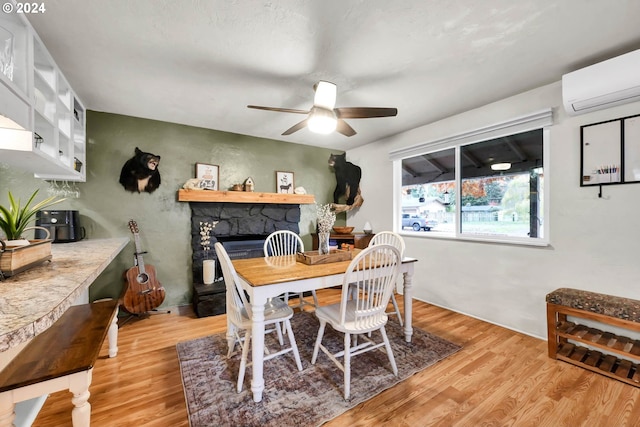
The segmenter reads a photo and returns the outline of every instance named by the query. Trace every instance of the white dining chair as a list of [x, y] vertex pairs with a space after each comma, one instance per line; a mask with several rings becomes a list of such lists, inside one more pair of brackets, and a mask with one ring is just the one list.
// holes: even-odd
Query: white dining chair
[[[388, 318], [385, 311], [397, 279], [401, 259], [399, 250], [392, 245], [378, 244], [362, 250], [351, 262], [345, 273], [340, 302], [332, 305], [317, 307], [315, 312], [320, 324], [311, 363], [315, 365], [320, 349], [342, 370], [344, 375], [344, 398], [348, 401], [350, 394], [351, 364], [352, 357], [384, 346], [394, 374], [397, 376], [398, 372], [393, 353], [385, 328]], [[344, 334], [344, 349], [334, 354], [321, 343], [327, 323], [336, 331]], [[376, 342], [366, 334], [380, 330], [383, 342]], [[343, 363], [340, 362], [339, 357], [343, 357]], [[357, 342], [361, 336], [361, 343]]]
[[[370, 241], [368, 246], [372, 246], [378, 244], [389, 244], [397, 248], [400, 253], [400, 261], [404, 257], [405, 243], [403, 239], [399, 234], [389, 231], [382, 231], [375, 234], [374, 236]], [[387, 314], [395, 314], [399, 321], [400, 326], [403, 327], [403, 318], [395, 297], [396, 288], [395, 285], [390, 299], [394, 309], [394, 312], [387, 312]]]
[[[235, 344], [239, 343], [242, 349], [242, 353], [237, 382], [237, 392], [241, 393], [247, 364], [248, 353], [251, 346], [252, 328], [252, 311], [251, 306], [240, 284], [234, 267], [224, 247], [219, 242], [214, 245], [226, 285], [226, 305], [228, 320], [233, 324], [235, 340], [229, 344], [228, 357], [232, 354]], [[267, 330], [268, 326], [279, 324], [286, 329], [290, 345], [276, 352], [267, 352], [264, 357], [265, 361], [292, 351], [298, 370], [302, 370], [301, 360], [290, 322], [294, 312], [285, 302], [278, 298], [273, 298], [270, 304], [265, 307], [264, 317], [265, 333], [277, 331], [280, 345], [285, 345], [279, 328]], [[239, 333], [240, 329], [246, 331], [243, 338]]]
[[[294, 255], [298, 252], [304, 252], [304, 245], [302, 240], [299, 235], [292, 231], [288, 230], [279, 230], [270, 234], [266, 239], [263, 246], [264, 257], [275, 256]], [[299, 304], [292, 306], [301, 310], [306, 304], [317, 308], [318, 302], [315, 290], [311, 291], [313, 300], [313, 304], [305, 300], [302, 292], [298, 293]], [[288, 303], [289, 297], [289, 293], [284, 293], [284, 301]]]
[[[383, 231], [377, 233], [369, 242], [369, 247], [378, 244], [389, 244], [397, 248], [400, 252], [401, 260], [404, 255], [405, 245], [404, 241], [401, 236], [396, 233], [389, 231]], [[404, 325], [403, 318], [395, 297], [395, 286], [390, 299], [394, 310], [386, 313], [388, 314], [397, 316], [401, 328]]]

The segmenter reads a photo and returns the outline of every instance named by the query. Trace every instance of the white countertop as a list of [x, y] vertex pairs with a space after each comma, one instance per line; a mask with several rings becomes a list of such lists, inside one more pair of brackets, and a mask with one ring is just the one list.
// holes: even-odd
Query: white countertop
[[17, 274], [0, 282], [0, 353], [31, 339], [52, 325], [92, 283], [129, 242], [129, 238], [111, 238], [105, 239], [84, 240], [79, 242], [52, 244], [52, 260], [39, 266]]

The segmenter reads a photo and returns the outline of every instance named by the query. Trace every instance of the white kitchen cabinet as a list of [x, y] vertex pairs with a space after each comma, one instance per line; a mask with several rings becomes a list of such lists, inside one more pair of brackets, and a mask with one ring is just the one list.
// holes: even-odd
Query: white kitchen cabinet
[[[75, 181], [86, 181], [86, 113], [83, 105], [68, 83], [43, 43], [24, 15], [13, 13], [1, 13], [0, 18], [0, 58], [0, 115], [6, 116], [32, 134], [31, 144], [15, 144], [8, 138], [0, 138], [0, 162], [35, 173], [36, 178]], [[9, 61], [7, 51], [12, 53], [13, 62]]]

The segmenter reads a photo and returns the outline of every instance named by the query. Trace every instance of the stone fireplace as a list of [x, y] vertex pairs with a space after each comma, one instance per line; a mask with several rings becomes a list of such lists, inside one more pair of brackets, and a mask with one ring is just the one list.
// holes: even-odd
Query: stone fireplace
[[[199, 317], [226, 313], [226, 291], [219, 263], [214, 248], [215, 242], [221, 242], [227, 251], [231, 259], [246, 258], [263, 256], [262, 246], [267, 236], [276, 230], [290, 230], [299, 234], [300, 208], [299, 204], [251, 203], [204, 202], [190, 202], [191, 212], [191, 229], [192, 267], [194, 287], [193, 294], [194, 310]], [[202, 264], [204, 259], [214, 259], [216, 263], [216, 281], [211, 285], [204, 285], [202, 275]], [[217, 225], [210, 231], [210, 250], [205, 251], [201, 244], [200, 226], [205, 222]]]
[[[226, 313], [226, 293], [224, 281], [219, 280], [210, 285], [204, 285], [202, 277], [202, 261], [207, 258], [216, 260], [216, 278], [221, 279], [221, 273], [213, 245], [217, 242], [222, 242], [231, 258], [262, 256], [262, 244], [269, 234], [277, 230], [291, 230], [299, 234], [300, 204], [315, 204], [315, 197], [310, 194], [287, 194], [256, 192], [192, 190], [180, 189], [178, 193], [178, 201], [190, 203], [191, 213], [192, 266], [194, 290], [194, 306], [197, 316], [203, 316]], [[211, 240], [210, 249], [206, 254], [201, 245], [200, 236], [200, 222], [214, 222], [219, 221], [210, 233]]]

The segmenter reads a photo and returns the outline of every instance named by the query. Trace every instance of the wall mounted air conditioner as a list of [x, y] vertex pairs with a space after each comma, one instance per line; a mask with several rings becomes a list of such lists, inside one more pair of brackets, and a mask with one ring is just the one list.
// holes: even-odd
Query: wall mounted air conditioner
[[607, 108], [635, 101], [640, 101], [640, 49], [584, 68], [564, 75], [562, 79], [562, 90], [564, 107], [568, 114], [576, 115]]

